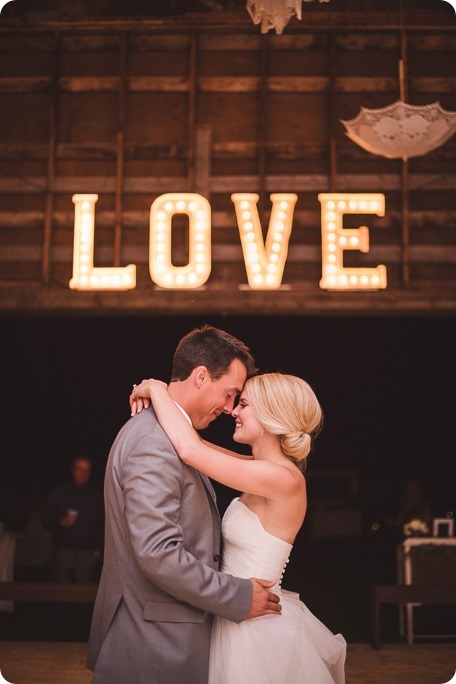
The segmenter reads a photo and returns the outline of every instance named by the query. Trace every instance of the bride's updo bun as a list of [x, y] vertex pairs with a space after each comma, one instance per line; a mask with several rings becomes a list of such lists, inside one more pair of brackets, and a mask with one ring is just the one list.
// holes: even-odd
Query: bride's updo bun
[[283, 435], [279, 435], [279, 439], [282, 449], [286, 455], [296, 461], [304, 460], [309, 454], [311, 447], [311, 438], [308, 433], [300, 431], [296, 431]]
[[306, 464], [306, 460], [312, 448], [312, 438], [316, 436], [320, 430], [323, 418], [322, 410], [314, 392], [308, 383], [296, 376], [278, 373], [267, 373], [249, 378], [246, 383], [246, 388], [250, 403], [258, 420], [267, 431], [278, 436], [284, 454], [291, 459], [304, 471]]

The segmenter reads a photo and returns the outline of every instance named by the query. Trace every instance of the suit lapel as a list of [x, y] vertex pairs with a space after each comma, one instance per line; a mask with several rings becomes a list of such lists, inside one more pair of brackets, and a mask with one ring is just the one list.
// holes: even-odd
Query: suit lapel
[[210, 495], [215, 505], [216, 505], [216, 494], [208, 477], [204, 474], [199, 471], [197, 471], [199, 475]]
[[[208, 493], [209, 493], [216, 510], [219, 518], [220, 518], [217, 505], [215, 492], [209, 479], [206, 475], [197, 470], [198, 473], [202, 481], [205, 486]], [[179, 403], [175, 401], [176, 406], [177, 406], [189, 423], [191, 426], [192, 424], [190, 418], [186, 412]]]

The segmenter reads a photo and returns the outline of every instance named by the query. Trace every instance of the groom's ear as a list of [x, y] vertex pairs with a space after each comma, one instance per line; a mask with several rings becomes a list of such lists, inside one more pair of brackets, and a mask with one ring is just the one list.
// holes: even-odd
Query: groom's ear
[[202, 365], [195, 368], [192, 373], [195, 384], [198, 389], [199, 389], [206, 383], [210, 380], [210, 375], [208, 369]]

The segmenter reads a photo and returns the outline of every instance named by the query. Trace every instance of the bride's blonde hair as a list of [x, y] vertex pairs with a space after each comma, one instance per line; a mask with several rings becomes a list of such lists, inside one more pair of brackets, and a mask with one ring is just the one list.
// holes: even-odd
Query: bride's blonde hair
[[285, 455], [291, 459], [304, 471], [306, 460], [312, 446], [312, 440], [320, 431], [323, 419], [323, 412], [314, 392], [308, 383], [296, 376], [278, 373], [267, 373], [250, 377], [245, 385], [250, 403], [258, 420], [266, 431], [278, 436], [281, 447]]

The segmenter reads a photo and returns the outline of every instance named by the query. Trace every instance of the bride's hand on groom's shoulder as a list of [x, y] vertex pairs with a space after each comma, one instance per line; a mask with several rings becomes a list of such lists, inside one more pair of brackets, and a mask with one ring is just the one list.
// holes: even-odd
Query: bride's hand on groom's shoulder
[[156, 389], [167, 390], [167, 384], [160, 380], [152, 378], [143, 380], [139, 385], [134, 384], [129, 400], [131, 412], [131, 416], [134, 416], [138, 414], [144, 409], [150, 408], [151, 400], [151, 393]]

